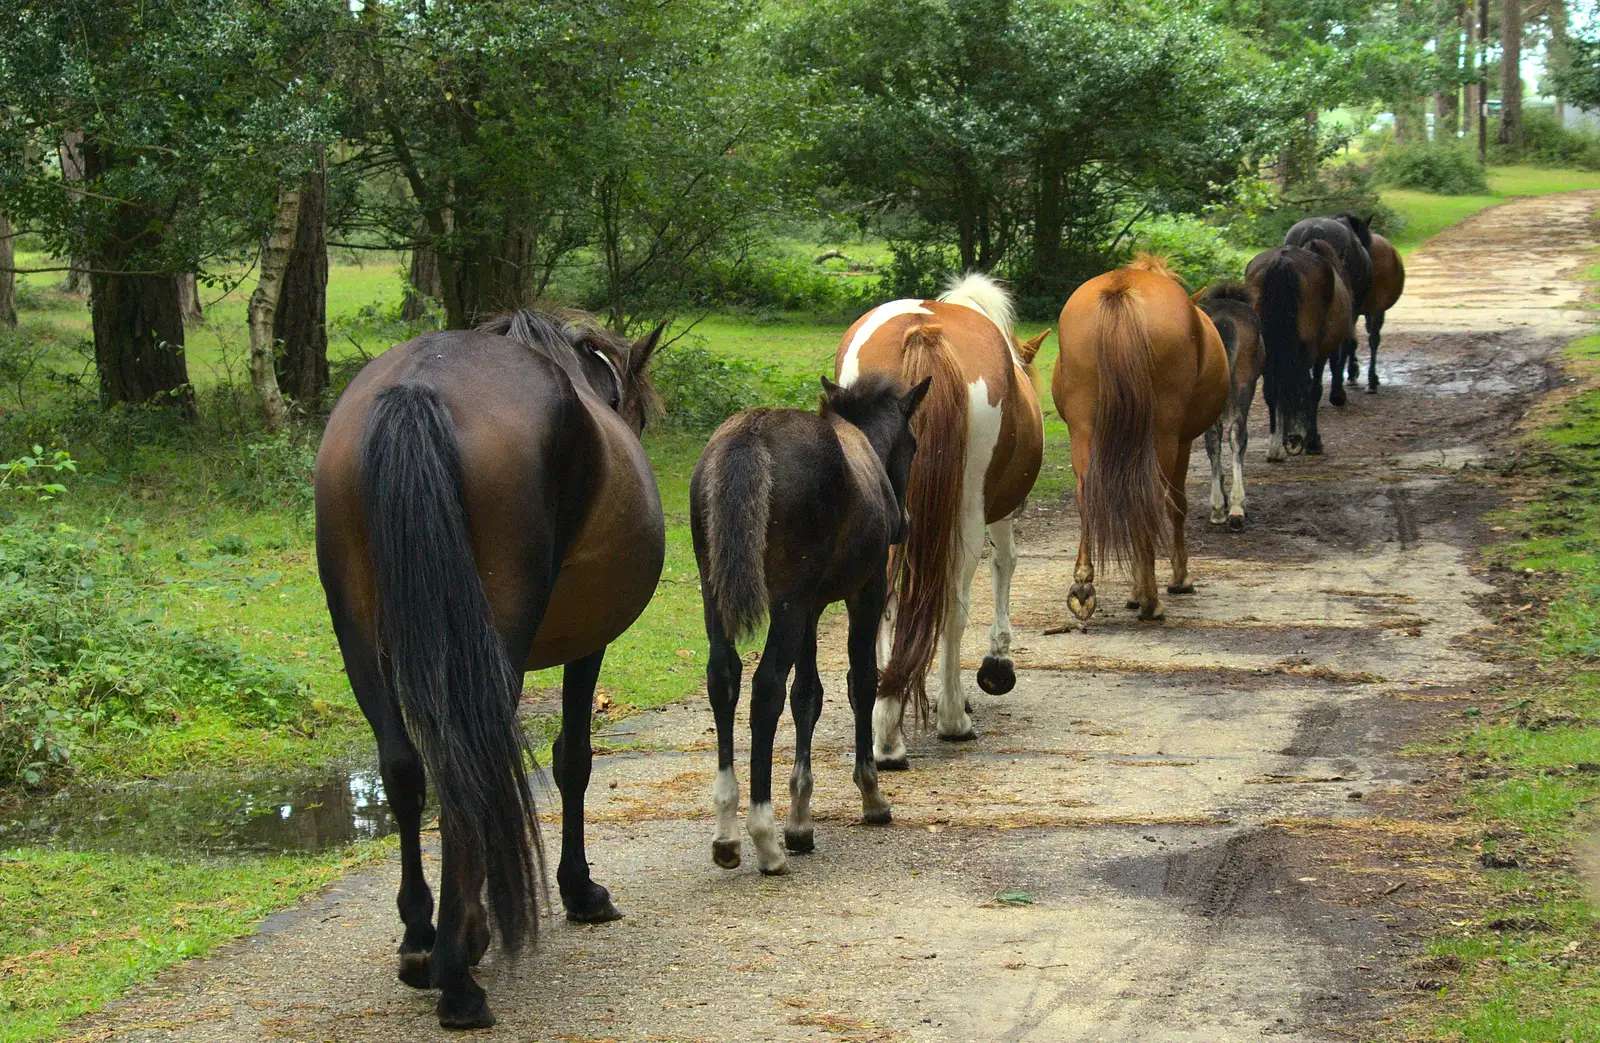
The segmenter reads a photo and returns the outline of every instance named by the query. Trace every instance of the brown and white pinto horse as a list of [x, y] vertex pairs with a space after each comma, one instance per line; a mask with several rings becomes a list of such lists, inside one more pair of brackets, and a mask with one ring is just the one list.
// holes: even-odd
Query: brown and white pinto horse
[[1085, 624], [1095, 611], [1094, 565], [1112, 560], [1128, 565], [1133, 577], [1133, 596], [1128, 603], [1145, 620], [1162, 618], [1163, 610], [1155, 589], [1154, 554], [1171, 539], [1173, 574], [1169, 594], [1191, 593], [1183, 528], [1187, 512], [1185, 485], [1191, 446], [1218, 418], [1229, 394], [1229, 361], [1216, 328], [1156, 258], [1088, 280], [1074, 292], [1060, 314], [1060, 355], [1051, 385], [1056, 408], [1069, 426], [1081, 524], [1080, 545], [1068, 607]]
[[912, 385], [931, 375], [933, 383], [912, 424], [919, 449], [912, 467], [906, 502], [910, 532], [898, 554], [898, 579], [879, 639], [882, 670], [874, 714], [874, 756], [879, 767], [891, 770], [907, 768], [903, 731], [904, 701], [909, 694], [922, 710], [927, 700], [925, 677], [938, 650], [941, 680], [936, 719], [939, 737], [956, 742], [975, 737], [960, 679], [960, 643], [969, 615], [971, 584], [983, 550], [985, 526], [993, 543], [994, 614], [989, 651], [978, 672], [978, 685], [991, 694], [1008, 693], [1016, 684], [1010, 651], [1009, 589], [1016, 562], [1013, 520], [1032, 488], [1042, 462], [1043, 425], [1032, 361], [1048, 330], [1024, 345], [1015, 341], [1013, 307], [1008, 294], [987, 275], [970, 274], [954, 282], [940, 300], [896, 300], [864, 314], [845, 334], [836, 357], [837, 382], [847, 387], [868, 371], [892, 374]]

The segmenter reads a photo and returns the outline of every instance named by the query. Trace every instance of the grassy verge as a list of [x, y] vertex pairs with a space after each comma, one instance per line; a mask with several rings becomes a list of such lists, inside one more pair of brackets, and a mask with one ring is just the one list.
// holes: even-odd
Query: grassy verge
[[1600, 189], [1600, 172], [1555, 170], [1524, 166], [1493, 167], [1489, 173], [1490, 193], [1485, 195], [1447, 196], [1406, 189], [1386, 189], [1381, 192], [1382, 199], [1405, 218], [1405, 228], [1394, 240], [1401, 253], [1407, 254], [1444, 229], [1465, 219], [1481, 210], [1515, 196], [1537, 196], [1584, 189]]
[[0, 929], [0, 1043], [26, 1043], [53, 1037], [68, 1019], [97, 1007], [171, 964], [207, 953], [225, 941], [248, 933], [265, 915], [319, 889], [347, 871], [388, 853], [392, 845], [377, 841], [318, 856], [180, 860], [130, 855], [53, 852], [31, 849], [0, 852], [0, 907], [7, 911]]
[[[1600, 535], [1600, 335], [1578, 341], [1567, 350], [1568, 372], [1580, 378], [1580, 388], [1547, 405], [1520, 458], [1527, 494], [1495, 520], [1509, 539], [1487, 552], [1488, 561], [1523, 577], [1526, 585], [1506, 625], [1525, 639], [1523, 669], [1498, 693], [1500, 706], [1476, 716], [1454, 751], [1471, 765], [1461, 805], [1479, 836], [1478, 861], [1484, 868], [1471, 887], [1481, 914], [1454, 924], [1429, 944], [1430, 966], [1448, 972], [1426, 1017], [1413, 1026], [1413, 1038], [1447, 1039], [1471, 1043], [1593, 1043], [1600, 1040], [1600, 882], [1595, 810], [1600, 796], [1600, 569], [1592, 552]], [[1542, 619], [1526, 621], [1543, 606]]]

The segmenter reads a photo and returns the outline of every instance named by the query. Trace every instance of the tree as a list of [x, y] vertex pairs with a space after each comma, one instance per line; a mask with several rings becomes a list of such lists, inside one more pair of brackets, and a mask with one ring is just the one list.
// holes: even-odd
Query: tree
[[296, 245], [301, 200], [299, 192], [291, 189], [279, 192], [273, 228], [260, 251], [258, 283], [247, 304], [250, 346], [249, 366], [251, 381], [260, 401], [265, 426], [270, 433], [279, 430], [287, 420], [288, 411], [277, 382], [274, 361], [276, 311], [291, 255]]
[[326, 292], [329, 270], [326, 236], [327, 208], [325, 175], [319, 171], [309, 174], [298, 189], [296, 229], [292, 248], [286, 260], [281, 289], [274, 311], [272, 336], [281, 346], [276, 358], [275, 373], [279, 387], [299, 404], [309, 405], [316, 402], [328, 385], [326, 310]]
[[0, 327], [16, 328], [18, 321], [15, 305], [15, 283], [14, 234], [10, 223], [4, 214], [0, 212]]
[[1500, 143], [1516, 150], [1521, 148], [1524, 136], [1522, 114], [1523, 85], [1521, 74], [1521, 54], [1523, 42], [1523, 14], [1520, 0], [1502, 0], [1501, 23], [1501, 72], [1502, 76], [1501, 95], [1501, 119], [1499, 137]]

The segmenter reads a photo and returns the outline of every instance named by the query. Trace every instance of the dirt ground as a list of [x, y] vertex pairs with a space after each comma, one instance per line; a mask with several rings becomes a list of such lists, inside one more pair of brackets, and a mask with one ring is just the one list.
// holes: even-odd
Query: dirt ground
[[[1206, 524], [1207, 468], [1199, 446], [1190, 479], [1193, 597], [1169, 597], [1165, 622], [1143, 625], [1121, 608], [1122, 581], [1101, 581], [1101, 612], [1087, 633], [1043, 634], [1063, 621], [1078, 526], [1070, 504], [1033, 504], [1019, 533], [1022, 555], [1013, 595], [1020, 681], [1012, 695], [991, 698], [965, 677], [980, 738], [969, 744], [914, 740], [911, 772], [884, 777], [896, 820], [890, 828], [863, 827], [849, 773], [840, 635], [828, 640], [828, 702], [817, 737], [817, 853], [792, 859], [789, 877], [717, 869], [710, 860], [711, 714], [698, 699], [623, 720], [594, 775], [590, 857], [627, 919], [589, 928], [546, 917], [536, 950], [511, 963], [492, 952], [478, 975], [501, 1022], [485, 1038], [523, 1040], [1314, 1040], [1351, 1037], [1417, 992], [1417, 937], [1450, 897], [1426, 884], [1433, 866], [1461, 860], [1450, 820], [1423, 812], [1440, 766], [1401, 750], [1455, 716], [1464, 692], [1495, 670], [1460, 639], [1488, 623], [1472, 605], [1489, 588], [1468, 567], [1496, 494], [1484, 470], [1532, 399], [1561, 380], [1548, 356], [1586, 328], [1571, 273], [1595, 244], [1589, 222], [1600, 192], [1510, 201], [1447, 232], [1410, 259], [1407, 294], [1388, 319], [1376, 396], [1357, 390], [1343, 411], [1323, 406], [1326, 456], [1266, 464], [1264, 408], [1253, 411], [1248, 529], [1235, 535]], [[268, 921], [256, 936], [179, 969], [72, 1029], [80, 1040], [430, 1040], [453, 1037], [435, 1025], [435, 994], [412, 992], [394, 979], [396, 864], [384, 865]], [[964, 653], [976, 667], [990, 619], [984, 569]]]

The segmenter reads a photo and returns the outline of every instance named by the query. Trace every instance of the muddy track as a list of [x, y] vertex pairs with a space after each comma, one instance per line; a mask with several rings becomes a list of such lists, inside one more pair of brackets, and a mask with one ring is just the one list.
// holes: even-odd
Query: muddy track
[[[1031, 507], [1019, 536], [1023, 554], [1013, 592], [1020, 684], [1008, 697], [985, 696], [966, 675], [980, 740], [952, 747], [925, 736], [912, 747], [912, 772], [886, 778], [896, 825], [865, 828], [848, 771], [841, 643], [834, 634], [824, 675], [829, 700], [817, 736], [817, 853], [791, 859], [792, 876], [772, 879], [710, 863], [711, 715], [697, 700], [629, 718], [616, 728], [594, 775], [591, 859], [628, 919], [586, 928], [546, 918], [536, 951], [511, 964], [492, 954], [479, 972], [501, 1024], [484, 1038], [515, 1040], [1313, 1040], [1344, 1037], [1407, 994], [1405, 963], [1431, 913], [1427, 896], [1402, 887], [1404, 867], [1372, 858], [1382, 837], [1405, 834], [1447, 845], [1453, 827], [1417, 818], [1409, 797], [1431, 768], [1396, 751], [1451, 712], [1453, 695], [1493, 670], [1458, 639], [1486, 623], [1472, 603], [1486, 588], [1467, 565], [1497, 494], [1484, 471], [1532, 399], [1559, 380], [1549, 356], [1584, 328], [1570, 271], [1584, 262], [1600, 192], [1507, 202], [1447, 232], [1410, 260], [1407, 295], [1386, 326], [1378, 395], [1357, 391], [1344, 411], [1323, 407], [1326, 456], [1266, 465], [1264, 409], [1253, 414], [1250, 527], [1236, 535], [1206, 525], [1204, 453], [1190, 475], [1193, 596], [1168, 598], [1166, 623], [1142, 625], [1121, 609], [1101, 614], [1088, 633], [1042, 634], [1063, 620], [1077, 529], [1070, 503]], [[258, 935], [184, 967], [72, 1030], [83, 1040], [438, 1040], [433, 994], [411, 992], [394, 980], [396, 866], [386, 865], [268, 921]], [[979, 590], [964, 652], [974, 665], [986, 646], [988, 598]], [[1101, 603], [1120, 606], [1121, 580], [1106, 577]]]

